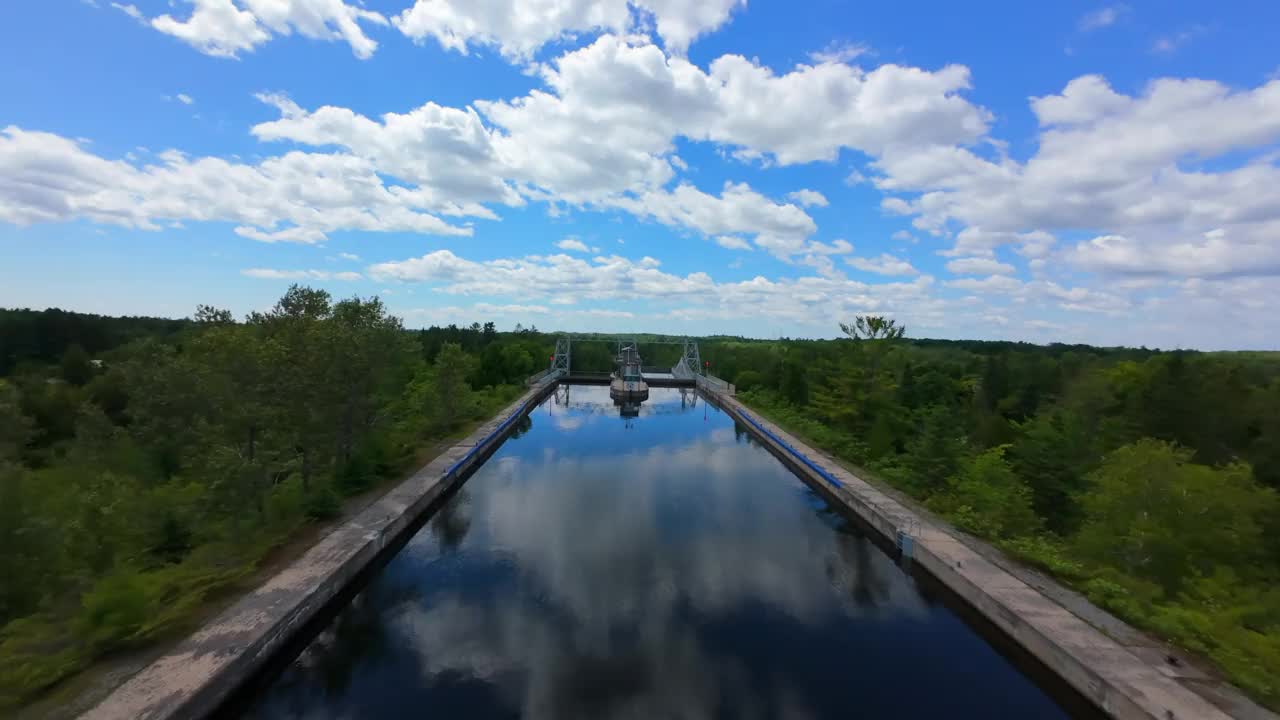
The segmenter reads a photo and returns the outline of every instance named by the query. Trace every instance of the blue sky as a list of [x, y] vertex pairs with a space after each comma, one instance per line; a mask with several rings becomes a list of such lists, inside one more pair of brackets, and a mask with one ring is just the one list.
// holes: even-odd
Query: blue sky
[[342, 296], [379, 294], [410, 325], [491, 320], [550, 329], [831, 337], [855, 313], [892, 314], [914, 335], [1208, 348], [1280, 347], [1280, 63], [1270, 29], [1280, 25], [1274, 3], [887, 3], [645, 0], [233, 0], [58, 0], [7, 7], [0, 41], [0, 306], [59, 307], [111, 314], [189, 315], [199, 302], [246, 312], [268, 306], [292, 282], [305, 282]]

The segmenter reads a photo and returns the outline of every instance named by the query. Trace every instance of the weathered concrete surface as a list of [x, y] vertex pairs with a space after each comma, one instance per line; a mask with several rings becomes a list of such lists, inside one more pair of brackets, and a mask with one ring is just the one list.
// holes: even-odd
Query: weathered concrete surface
[[[1161, 658], [1145, 657], [1106, 634], [965, 543], [960, 535], [944, 524], [917, 512], [835, 463], [732, 398], [703, 385], [702, 391], [749, 429], [753, 436], [781, 458], [788, 459], [798, 473], [812, 484], [825, 490], [887, 538], [895, 538], [900, 530], [913, 536], [913, 560], [1093, 703], [1115, 718], [1151, 720], [1224, 720], [1230, 716], [1184, 684], [1194, 680], [1166, 671]], [[754, 428], [745, 415], [807, 457], [840, 483], [835, 485], [790, 456], [789, 450]]]
[[[347, 587], [354, 578], [409, 529], [434, 500], [459, 481], [490, 450], [505, 440], [505, 433], [492, 435], [508, 417], [529, 412], [554, 388], [555, 382], [542, 382], [491, 420], [320, 541], [297, 561], [231, 607], [170, 652], [136, 674], [81, 718], [96, 720], [171, 720], [201, 718], [211, 714], [228, 695], [250, 678], [329, 601]], [[485, 443], [469, 460], [450, 472], [450, 468], [480, 443]]]

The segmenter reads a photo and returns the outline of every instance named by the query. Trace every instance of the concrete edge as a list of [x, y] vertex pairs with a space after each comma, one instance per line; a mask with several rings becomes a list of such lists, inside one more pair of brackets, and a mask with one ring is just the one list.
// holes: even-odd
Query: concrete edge
[[751, 413], [739, 401], [700, 383], [699, 388], [773, 453], [786, 459], [806, 482], [825, 491], [892, 542], [902, 533], [912, 540], [913, 561], [956, 594], [992, 624], [1111, 717], [1127, 720], [1225, 720], [1232, 717], [1096, 628], [967, 546], [948, 526], [923, 517], [844, 468], [826, 461], [823, 455], [769, 421]]
[[280, 648], [295, 636], [321, 609], [382, 555], [383, 550], [396, 544], [438, 497], [463, 480], [467, 474], [506, 438], [513, 423], [533, 410], [559, 384], [557, 378], [545, 378], [496, 416], [395, 487], [348, 522], [334, 529], [300, 558], [240, 600], [167, 653], [131, 677], [81, 718], [85, 720], [185, 720], [209, 717], [236, 690], [260, 671]]

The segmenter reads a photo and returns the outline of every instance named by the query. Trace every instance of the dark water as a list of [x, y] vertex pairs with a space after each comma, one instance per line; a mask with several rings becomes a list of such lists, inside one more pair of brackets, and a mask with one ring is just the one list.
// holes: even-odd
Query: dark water
[[522, 436], [508, 440], [247, 711], [254, 718], [887, 718], [1066, 718], [1065, 712], [947, 608], [916, 587], [915, 581], [762, 448], [750, 443], [726, 415], [679, 390], [655, 389], [636, 418], [622, 418], [603, 387], [564, 387], [536, 411]]

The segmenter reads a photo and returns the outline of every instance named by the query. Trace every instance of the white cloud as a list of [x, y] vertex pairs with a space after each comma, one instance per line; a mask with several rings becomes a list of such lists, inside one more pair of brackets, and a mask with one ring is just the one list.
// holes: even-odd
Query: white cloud
[[894, 232], [891, 236], [892, 239], [900, 242], [913, 243], [913, 244], [917, 242], [916, 238], [908, 231], [904, 230], [900, 230]]
[[787, 194], [787, 198], [792, 200], [804, 207], [827, 207], [829, 203], [826, 197], [821, 193], [817, 191], [808, 189], [801, 189]]
[[497, 202], [513, 206], [523, 205], [524, 199], [502, 178], [505, 168], [492, 143], [492, 134], [472, 109], [461, 110], [428, 103], [405, 114], [387, 113], [375, 121], [344, 108], [325, 106], [313, 111], [304, 110], [281, 94], [260, 94], [259, 99], [281, 111], [280, 119], [259, 124], [252, 128], [253, 135], [263, 141], [289, 141], [317, 147], [338, 146], [368, 160], [382, 172], [416, 184], [420, 201], [427, 207], [446, 215], [496, 218], [494, 214], [480, 203]]
[[[624, 34], [638, 29], [641, 20], [625, 0], [420, 0], [393, 19], [394, 26], [417, 43], [432, 39], [447, 49], [467, 54], [472, 47], [494, 47], [507, 59], [526, 61], [545, 44], [576, 34], [595, 31]], [[683, 0], [634, 0], [631, 4], [653, 19], [655, 28], [669, 52], [682, 53], [694, 39], [723, 25], [735, 7], [745, 4], [745, 0], [705, 0], [701, 2], [687, 2]]]
[[751, 251], [753, 247], [745, 240], [738, 237], [727, 235], [721, 235], [714, 238], [716, 243], [722, 247], [729, 249]]
[[259, 268], [241, 270], [242, 275], [258, 279], [281, 280], [329, 280], [352, 281], [362, 280], [363, 276], [359, 273], [351, 272], [333, 272], [318, 270], [284, 270]]
[[[771, 280], [760, 276], [742, 282], [718, 283], [705, 273], [697, 272], [682, 276], [664, 272], [652, 257], [635, 260], [613, 256], [588, 259], [567, 255], [535, 256], [496, 259], [480, 262], [464, 259], [447, 250], [438, 250], [417, 258], [371, 265], [365, 273], [374, 280], [432, 284], [436, 292], [446, 295], [520, 298], [523, 303], [544, 298], [553, 305], [560, 300], [636, 302], [649, 317], [665, 309], [683, 319], [719, 319], [766, 318], [795, 326], [817, 327], [816, 333], [828, 334], [835, 330], [825, 318], [868, 312], [890, 313], [919, 322], [935, 323], [946, 317], [946, 303], [930, 295], [933, 279], [923, 275], [909, 282], [865, 283], [834, 276]], [[833, 243], [820, 248], [827, 252], [843, 252], [848, 243]]]
[[891, 276], [914, 275], [918, 274], [918, 270], [907, 261], [889, 254], [884, 253], [875, 258], [855, 257], [846, 258], [846, 263], [855, 268], [862, 271]]
[[109, 160], [89, 152], [75, 142], [53, 134], [27, 131], [11, 126], [0, 132], [0, 221], [23, 225], [79, 219], [147, 230], [159, 230], [163, 221], [231, 222], [242, 226], [235, 230], [243, 236], [265, 241], [320, 242], [328, 232], [339, 230], [398, 231], [451, 235], [470, 235], [472, 228], [452, 225], [423, 210], [427, 202], [422, 193], [405, 187], [384, 184], [372, 162], [351, 155], [292, 152], [251, 165], [210, 157], [190, 158], [176, 151], [161, 152], [155, 164], [140, 165], [120, 160]]
[[1203, 25], [1195, 25], [1187, 29], [1159, 37], [1153, 44], [1151, 49], [1153, 53], [1168, 55], [1173, 54], [1188, 42], [1208, 32], [1210, 28]]
[[267, 243], [284, 242], [307, 244], [313, 244], [322, 242], [328, 238], [324, 232], [313, 228], [291, 227], [276, 231], [264, 231], [257, 228], [246, 226], [240, 226], [233, 229], [236, 234], [249, 239]]
[[475, 107], [504, 134], [493, 139], [497, 150], [513, 168], [513, 176], [575, 204], [612, 194], [661, 187], [675, 175], [670, 159], [676, 137], [722, 144], [737, 158], [762, 159], [782, 165], [834, 159], [844, 146], [875, 155], [892, 146], [973, 141], [985, 132], [989, 114], [958, 95], [970, 85], [968, 69], [952, 65], [935, 72], [887, 64], [868, 72], [842, 64], [802, 65], [782, 75], [737, 55], [721, 55], [706, 71], [682, 58], [666, 56], [657, 46], [606, 35], [538, 69], [550, 91], [537, 91], [512, 101], [476, 101]]
[[[1139, 96], [1116, 93], [1100, 76], [1084, 76], [1069, 83], [1061, 94], [1031, 100], [1042, 127], [1038, 151], [1022, 164], [1005, 157], [987, 159], [962, 147], [893, 150], [874, 162], [884, 174], [876, 183], [886, 190], [920, 193], [915, 199], [887, 198], [881, 204], [889, 212], [915, 216], [914, 225], [936, 232], [960, 226], [951, 255], [989, 255], [999, 244], [1016, 243], [1025, 257], [1045, 258], [1054, 242], [1050, 232], [1091, 232], [1102, 241], [1077, 247], [1068, 257], [1088, 270], [1133, 272], [1143, 263], [1151, 272], [1223, 275], [1275, 271], [1268, 242], [1280, 220], [1280, 169], [1260, 152], [1280, 140], [1280, 80], [1240, 91], [1212, 81], [1163, 79], [1151, 83]], [[1222, 230], [1220, 238], [1205, 237], [1213, 230]], [[1206, 163], [1227, 155], [1227, 162]]]
[[958, 289], [981, 293], [1011, 293], [1021, 291], [1025, 285], [1017, 279], [1002, 275], [992, 275], [983, 279], [965, 278], [944, 282], [945, 286]]
[[150, 24], [154, 29], [182, 40], [201, 52], [212, 56], [234, 58], [267, 42], [275, 35], [290, 35], [295, 32], [307, 38], [322, 40], [344, 39], [358, 58], [368, 59], [379, 45], [365, 34], [361, 22], [385, 26], [389, 21], [381, 14], [342, 0], [193, 0], [194, 10], [186, 20], [177, 19], [167, 14], [151, 19]]
[[946, 265], [947, 270], [954, 274], [977, 275], [1011, 274], [1015, 272], [1015, 268], [1011, 265], [991, 258], [975, 257], [969, 257], [949, 261]]
[[1117, 235], [1103, 235], [1077, 244], [1067, 255], [1070, 261], [1083, 268], [1100, 272], [1142, 275], [1177, 275], [1195, 277], [1242, 276], [1254, 275], [1273, 276], [1280, 274], [1280, 220], [1228, 231], [1221, 229], [1210, 230], [1198, 238], [1180, 238], [1174, 241], [1158, 237], [1139, 238]]
[[186, 94], [182, 93], [178, 93], [175, 97], [180, 102], [186, 105], [193, 105], [195, 101], [192, 97]]
[[575, 238], [566, 238], [555, 244], [560, 249], [584, 253], [591, 252], [591, 248], [581, 241]]
[[132, 4], [124, 4], [111, 1], [110, 6], [122, 12], [137, 21], [145, 23], [145, 18], [137, 7]]
[[341, 252], [337, 254], [339, 258], [350, 261], [357, 262], [361, 259], [358, 255], [350, 253], [345, 252]]
[[744, 183], [728, 182], [718, 198], [683, 182], [672, 190], [650, 190], [635, 197], [625, 196], [607, 200], [602, 204], [626, 210], [640, 217], [651, 218], [663, 224], [692, 228], [709, 237], [732, 235], [753, 235], [756, 244], [784, 257], [804, 250], [807, 237], [816, 231], [816, 224], [804, 211], [794, 205], [776, 203], [754, 191]]
[[1113, 24], [1130, 11], [1129, 6], [1122, 4], [1118, 4], [1101, 8], [1086, 14], [1079, 20], [1078, 27], [1080, 31], [1087, 32], [1107, 27]]
[[1030, 99], [1032, 108], [1042, 126], [1064, 126], [1091, 123], [1127, 110], [1132, 103], [1131, 99], [1114, 91], [1101, 75], [1087, 75], [1070, 80], [1061, 94]]
[[809, 52], [809, 58], [816, 63], [846, 63], [864, 55], [875, 55], [874, 51], [867, 44], [850, 42], [832, 41], [822, 51]]

